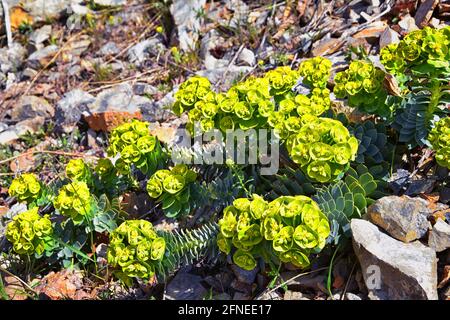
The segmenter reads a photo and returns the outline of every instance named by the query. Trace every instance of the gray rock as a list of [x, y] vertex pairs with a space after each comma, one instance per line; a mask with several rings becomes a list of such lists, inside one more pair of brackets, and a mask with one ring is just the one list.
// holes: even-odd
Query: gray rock
[[308, 298], [304, 297], [302, 293], [300, 292], [293, 291], [289, 290], [287, 290], [284, 295], [284, 300], [309, 300]]
[[411, 198], [407, 196], [397, 197], [399, 196], [388, 196], [380, 199], [370, 206], [367, 213], [370, 221], [379, 226], [389, 233], [392, 237], [405, 242], [410, 242], [423, 237], [431, 226], [427, 219], [428, 215], [431, 215], [431, 210], [427, 207], [428, 203], [426, 200], [419, 198]]
[[95, 250], [98, 257], [102, 258], [106, 258], [107, 255], [108, 245], [104, 243], [102, 243], [98, 245]]
[[370, 299], [393, 300], [421, 300], [426, 299], [435, 300], [438, 298], [437, 291], [437, 264], [436, 253], [431, 249], [425, 246], [418, 241], [406, 244], [392, 238], [380, 231], [378, 227], [367, 221], [359, 219], [351, 219], [351, 227], [353, 238], [353, 248], [361, 266], [362, 272], [366, 286], [368, 290]]
[[26, 67], [22, 72], [22, 78], [25, 79], [33, 79], [38, 73], [39, 72], [34, 69]]
[[10, 49], [6, 47], [4, 48], [0, 48], [0, 71], [5, 74], [9, 72], [16, 72], [21, 66], [27, 54], [27, 50], [21, 45], [19, 43], [13, 42]]
[[23, 212], [27, 211], [27, 205], [24, 203], [19, 203], [19, 202], [10, 207], [10, 208], [6, 214], [5, 213], [5, 218], [9, 220], [11, 220], [17, 215]]
[[28, 60], [28, 64], [31, 68], [38, 69], [47, 65], [58, 51], [59, 49], [57, 45], [50, 45], [46, 47], [36, 51], [28, 57], [27, 62]]
[[420, 179], [411, 181], [411, 182], [406, 191], [405, 194], [409, 196], [415, 196], [421, 194], [427, 193], [431, 193], [437, 180], [429, 178], [431, 179], [425, 178], [427, 179]]
[[197, 72], [196, 74], [207, 78], [213, 83], [216, 83], [222, 80], [222, 84], [227, 87], [231, 86], [234, 81], [246, 74], [252, 71], [253, 67], [232, 65], [228, 67], [223, 67], [215, 69], [209, 70], [202, 70]]
[[155, 87], [146, 83], [137, 83], [133, 85], [133, 90], [134, 94], [139, 95], [153, 95], [157, 93], [158, 93], [159, 90]]
[[253, 268], [255, 269], [249, 271], [241, 268], [234, 264], [231, 267], [231, 268], [237, 279], [241, 282], [248, 284], [253, 284], [255, 281], [256, 276], [259, 270], [259, 268]]
[[404, 32], [408, 33], [412, 31], [417, 30], [419, 29], [416, 24], [415, 19], [408, 14], [404, 16], [398, 24], [403, 30]]
[[170, 7], [170, 11], [174, 20], [174, 22], [177, 28], [179, 42], [180, 48], [184, 51], [189, 51], [195, 49], [195, 45], [198, 39], [201, 26], [201, 20], [198, 16], [198, 12], [203, 9], [204, 5], [206, 4], [206, 0], [174, 0]]
[[225, 59], [219, 59], [213, 56], [210, 52], [210, 50], [214, 49], [220, 45], [220, 44], [224, 43], [225, 39], [219, 35], [218, 30], [212, 29], [203, 37], [201, 41], [200, 52], [200, 57], [203, 59], [205, 68], [209, 70], [226, 67], [229, 63], [229, 61]]
[[116, 43], [113, 42], [109, 42], [102, 46], [102, 47], [99, 52], [100, 55], [104, 55], [109, 56], [117, 54], [120, 50], [116, 44]]
[[69, 53], [74, 56], [79, 56], [83, 54], [83, 53], [87, 51], [92, 42], [89, 36], [84, 36], [82, 40], [74, 42], [71, 43], [67, 50], [67, 53]]
[[127, 0], [93, 0], [94, 3], [98, 5], [105, 6], [121, 6], [126, 4], [127, 2]]
[[361, 300], [363, 299], [359, 296], [355, 294], [348, 292], [345, 295], [345, 299], [348, 300]]
[[208, 291], [201, 285], [202, 277], [188, 273], [184, 270], [180, 270], [172, 280], [168, 283], [166, 288], [165, 297], [170, 300], [199, 300], [203, 299], [203, 298]]
[[142, 108], [151, 106], [151, 100], [146, 97], [140, 96], [134, 94], [132, 86], [128, 83], [125, 83], [106, 90], [105, 90], [98, 94], [96, 100], [89, 105], [89, 111], [92, 112], [120, 111], [133, 113], [138, 111]]
[[83, 112], [88, 110], [88, 105], [95, 101], [95, 97], [88, 93], [80, 89], [76, 89], [66, 93], [62, 99], [57, 103], [55, 114], [56, 122], [57, 127], [61, 128], [65, 132], [70, 132], [76, 124], [81, 118]]
[[10, 128], [5, 130], [4, 129], [1, 133], [0, 131], [0, 145], [7, 144], [18, 139], [19, 137], [19, 136], [15, 130], [14, 126]]
[[242, 62], [245, 63], [250, 66], [253, 66], [256, 62], [255, 54], [250, 50], [246, 48], [244, 48], [241, 52], [238, 57], [238, 62]]
[[240, 0], [229, 0], [225, 1], [225, 6], [233, 12], [233, 16], [232, 17], [230, 22], [229, 20], [229, 26], [236, 28], [243, 25], [247, 20], [250, 11], [248, 6], [244, 1]]
[[382, 48], [390, 44], [397, 43], [400, 41], [400, 35], [395, 31], [389, 27], [388, 27], [381, 33], [379, 42], [380, 48]]
[[0, 122], [0, 132], [7, 130], [8, 126], [6, 123], [2, 122]]
[[262, 294], [255, 298], [255, 300], [282, 300], [282, 298], [280, 294], [278, 292], [274, 291], [266, 291], [262, 293]]
[[155, 38], [148, 39], [141, 42], [128, 49], [127, 54], [129, 62], [138, 65], [140, 65], [147, 60], [149, 56], [149, 52], [153, 54], [157, 54], [165, 49], [164, 45], [159, 38], [155, 37]]
[[54, 116], [54, 108], [43, 98], [35, 96], [22, 96], [19, 100], [16, 105], [11, 112], [11, 117], [13, 121], [20, 121], [33, 118], [39, 116], [50, 118]]
[[438, 219], [430, 233], [428, 241], [428, 246], [433, 249], [437, 252], [441, 252], [449, 248], [450, 248], [450, 225], [442, 220], [443, 219]]
[[48, 19], [56, 19], [60, 18], [65, 11], [69, 8], [72, 3], [79, 3], [83, 0], [22, 0], [21, 2], [24, 8], [33, 18], [33, 22], [38, 22], [45, 21]]
[[40, 28], [35, 30], [30, 36], [30, 41], [36, 48], [41, 49], [42, 47], [42, 43], [49, 39], [52, 32], [52, 26], [50, 25], [45, 25]]

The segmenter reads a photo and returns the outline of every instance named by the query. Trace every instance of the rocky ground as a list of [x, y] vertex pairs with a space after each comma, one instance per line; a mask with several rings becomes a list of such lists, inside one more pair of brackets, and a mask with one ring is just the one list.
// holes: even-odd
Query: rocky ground
[[[10, 23], [0, 22], [0, 218], [24, 209], [8, 201], [7, 189], [12, 178], [18, 172], [37, 171], [48, 184], [63, 171], [64, 164], [73, 156], [94, 157], [104, 155], [108, 130], [125, 119], [136, 118], [150, 121], [154, 132], [163, 142], [174, 140], [175, 130], [187, 120], [176, 116], [169, 109], [178, 85], [194, 73], [209, 78], [216, 88], [227, 88], [234, 82], [280, 65], [297, 66], [303, 58], [320, 55], [330, 58], [336, 71], [349, 62], [347, 57], [378, 54], [380, 48], [412, 30], [428, 25], [435, 26], [450, 23], [450, 2], [433, 0], [273, 1], [253, 1], [231, 0], [222, 1], [66, 0], [2, 0], [0, 16], [4, 16], [5, 4], [9, 7]], [[7, 294], [17, 299], [26, 298], [22, 293], [15, 296], [16, 289], [31, 290], [52, 299], [68, 298], [147, 298], [153, 296], [169, 299], [283, 299], [287, 300], [330, 299], [450, 299], [450, 188], [434, 190], [435, 182], [449, 176], [447, 171], [432, 177], [424, 172], [427, 158], [420, 154], [414, 160], [393, 171], [390, 183], [395, 195], [382, 198], [372, 205], [363, 219], [354, 219], [351, 224], [352, 238], [336, 255], [330, 268], [330, 259], [334, 252], [325, 252], [309, 272], [285, 269], [278, 272], [263, 270], [246, 271], [224, 261], [200, 264], [182, 269], [163, 286], [150, 289], [144, 284], [125, 292], [117, 283], [97, 284], [76, 271], [62, 271], [31, 279], [23, 279], [14, 274], [2, 273]], [[131, 214], [139, 212], [135, 205], [143, 202], [140, 195], [130, 195], [128, 209]], [[102, 247], [98, 246], [98, 259], [102, 259]]]

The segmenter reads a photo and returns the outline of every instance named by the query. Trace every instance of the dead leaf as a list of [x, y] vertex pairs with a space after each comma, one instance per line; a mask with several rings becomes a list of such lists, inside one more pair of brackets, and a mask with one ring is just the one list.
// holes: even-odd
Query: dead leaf
[[4, 215], [9, 211], [9, 207], [7, 206], [0, 206], [0, 218]]
[[11, 26], [12, 30], [17, 30], [21, 25], [25, 23], [30, 24], [32, 23], [32, 18], [23, 8], [19, 7], [13, 7], [10, 14]]
[[345, 283], [345, 279], [341, 276], [339, 275], [335, 277], [332, 286], [333, 284], [333, 288], [338, 289], [342, 287]]
[[352, 37], [356, 39], [361, 38], [378, 38], [381, 34], [386, 29], [387, 25], [386, 23], [378, 23], [369, 26], [353, 35]]
[[5, 276], [3, 279], [4, 288], [6, 293], [11, 300], [24, 300], [28, 299], [28, 294], [27, 296], [26, 290], [22, 283], [16, 278], [11, 276]]
[[395, 77], [388, 73], [386, 73], [383, 81], [383, 85], [384, 87], [389, 93], [390, 94], [394, 96], [401, 96], [401, 92], [397, 81], [395, 78]]
[[85, 121], [86, 120], [90, 128], [96, 131], [102, 131], [106, 132], [111, 130], [119, 125], [132, 119], [136, 119], [141, 120], [143, 115], [138, 111], [134, 113], [123, 112], [113, 111], [108, 111], [106, 112], [95, 113], [85, 117]]
[[83, 283], [83, 277], [81, 271], [69, 270], [66, 269], [56, 273], [52, 271], [41, 280], [40, 284], [36, 287], [36, 291], [40, 294], [46, 295], [48, 297], [53, 300], [73, 299], [74, 300], [91, 299], [92, 295], [85, 291], [85, 287]]
[[35, 168], [35, 158], [33, 154], [34, 148], [31, 148], [17, 158], [11, 161], [10, 166], [11, 171], [14, 172], [23, 171], [27, 172]]

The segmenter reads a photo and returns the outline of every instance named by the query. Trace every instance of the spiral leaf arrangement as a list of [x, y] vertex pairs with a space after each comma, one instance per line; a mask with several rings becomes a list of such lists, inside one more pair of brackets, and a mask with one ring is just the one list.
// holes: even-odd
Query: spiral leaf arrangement
[[163, 169], [158, 171], [152, 175], [147, 184], [147, 191], [150, 197], [158, 199], [156, 200], [162, 203], [163, 210], [166, 216], [173, 218], [179, 215], [187, 215], [191, 210], [191, 204], [190, 197], [192, 190], [193, 183], [197, 178], [197, 174], [192, 170], [188, 169], [186, 165], [180, 164], [175, 166], [170, 170]]

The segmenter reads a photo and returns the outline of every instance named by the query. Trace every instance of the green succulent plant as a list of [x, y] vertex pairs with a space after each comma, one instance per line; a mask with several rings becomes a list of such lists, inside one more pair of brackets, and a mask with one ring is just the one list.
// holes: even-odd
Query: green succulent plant
[[391, 44], [383, 48], [380, 53], [380, 60], [386, 69], [390, 72], [397, 75], [416, 71], [422, 73], [428, 71], [433, 71], [437, 69], [445, 69], [449, 67], [450, 54], [449, 50], [450, 38], [450, 27], [447, 26], [440, 29], [436, 29], [428, 27], [410, 32], [398, 43]]
[[299, 73], [303, 78], [303, 82], [311, 87], [316, 88], [325, 88], [330, 77], [331, 73], [332, 64], [330, 60], [319, 56], [304, 61], [300, 64], [299, 69]]
[[383, 85], [385, 74], [382, 70], [376, 67], [372, 63], [359, 60], [351, 62], [348, 68], [344, 71], [337, 73], [334, 79], [335, 83], [334, 90], [336, 97], [342, 99], [347, 98], [349, 106], [357, 108], [364, 112], [379, 115], [391, 119], [393, 111], [386, 102], [387, 96], [387, 92]]
[[85, 163], [82, 159], [73, 159], [68, 162], [68, 163], [65, 170], [66, 171], [66, 175], [70, 180], [75, 181], [83, 181], [87, 183], [90, 183], [92, 179], [92, 174], [90, 169]]
[[355, 160], [358, 148], [358, 140], [350, 134], [348, 130], [340, 121], [327, 118], [320, 118], [312, 116], [302, 117], [303, 124], [300, 130], [296, 133], [291, 135], [287, 141], [286, 146], [292, 160], [300, 166], [307, 176], [311, 179], [322, 183], [331, 181], [336, 179], [348, 169], [351, 161]]
[[13, 180], [8, 190], [10, 196], [16, 197], [19, 202], [24, 202], [28, 204], [34, 202], [40, 198], [43, 192], [43, 187], [41, 183], [35, 175], [30, 173], [24, 173], [19, 176]]
[[383, 48], [380, 53], [380, 60], [388, 72], [393, 74], [402, 89], [402, 95], [400, 100], [396, 102], [398, 111], [393, 126], [399, 133], [399, 141], [406, 143], [412, 148], [418, 145], [423, 146], [429, 144], [427, 137], [432, 127], [432, 123], [447, 113], [446, 104], [450, 103], [450, 95], [448, 81], [450, 74], [449, 54], [450, 34], [450, 26], [438, 29], [428, 27], [408, 33], [399, 43], [389, 45]]
[[432, 148], [436, 151], [435, 158], [438, 164], [442, 166], [450, 169], [450, 117], [446, 117], [436, 122], [429, 134], [428, 139], [430, 141]]
[[155, 275], [156, 265], [163, 259], [166, 248], [166, 242], [164, 238], [158, 236], [151, 223], [144, 220], [128, 220], [124, 222], [110, 234], [110, 243], [108, 248], [107, 257], [108, 263], [113, 267], [118, 269], [113, 272], [117, 277], [125, 283], [131, 286], [131, 278], [139, 278], [149, 280]]
[[38, 212], [38, 207], [33, 208], [14, 216], [13, 220], [7, 225], [6, 232], [6, 239], [11, 242], [13, 246], [13, 250], [18, 254], [25, 255], [30, 255], [35, 254], [39, 257], [46, 251], [52, 250], [54, 244], [53, 239], [53, 227], [48, 215], [40, 216]]
[[166, 156], [162, 149], [158, 139], [149, 133], [148, 123], [136, 120], [120, 125], [111, 132], [110, 143], [107, 152], [110, 157], [119, 157], [115, 162], [115, 166], [120, 174], [129, 174], [133, 166], [145, 174], [151, 174], [164, 165], [166, 161]]
[[243, 198], [236, 199], [233, 204], [225, 208], [223, 212], [223, 218], [219, 221], [220, 233], [217, 238], [217, 245], [221, 251], [227, 254], [233, 253], [233, 263], [246, 270], [253, 270], [257, 265], [257, 259], [261, 258], [266, 262], [288, 262], [300, 268], [307, 268], [310, 263], [309, 256], [322, 250], [330, 233], [330, 227], [327, 219], [318, 206], [312, 199], [305, 196], [282, 196], [270, 202], [265, 201], [262, 197], [254, 194], [251, 199]]
[[193, 183], [197, 180], [197, 175], [194, 171], [189, 169], [185, 164], [180, 164], [175, 166], [170, 170], [163, 169], [156, 172], [151, 176], [147, 183], [147, 191], [150, 197], [153, 198], [162, 203], [162, 208], [166, 216], [173, 218], [179, 216], [179, 215], [184, 216], [190, 213], [193, 208], [190, 201]]
[[174, 112], [178, 115], [186, 111], [193, 109], [197, 102], [205, 102], [210, 101], [210, 95], [214, 93], [211, 90], [211, 84], [208, 79], [204, 77], [195, 76], [190, 78], [180, 85], [179, 90], [175, 93], [174, 97], [176, 101], [173, 107]]
[[374, 164], [379, 164], [388, 159], [391, 152], [392, 146], [388, 141], [386, 130], [386, 125], [383, 123], [376, 124], [372, 121], [364, 121], [364, 122], [355, 124], [349, 128], [351, 133], [356, 137], [359, 143], [357, 156], [355, 160], [357, 163]]
[[53, 202], [54, 207], [58, 210], [60, 214], [69, 218], [73, 221], [75, 225], [80, 224], [88, 220], [92, 217], [94, 206], [92, 197], [89, 189], [86, 183], [82, 181], [74, 181], [62, 186]]

